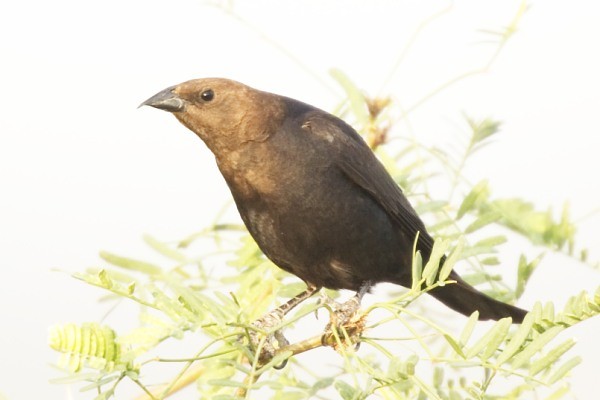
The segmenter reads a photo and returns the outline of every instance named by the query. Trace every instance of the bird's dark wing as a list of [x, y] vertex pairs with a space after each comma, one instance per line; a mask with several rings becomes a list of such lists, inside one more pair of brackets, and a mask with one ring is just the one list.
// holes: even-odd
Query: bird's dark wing
[[[337, 153], [331, 155], [331, 159], [336, 160], [336, 165], [348, 179], [370, 195], [382, 208], [391, 219], [409, 238], [414, 238], [419, 231], [417, 247], [422, 253], [425, 261], [428, 259], [433, 245], [433, 240], [427, 232], [423, 223], [398, 186], [355, 130], [344, 122], [330, 115], [322, 113], [313, 113], [307, 117], [303, 129], [308, 129], [314, 134], [330, 142], [327, 148]], [[478, 291], [462, 279], [453, 270], [449, 278], [456, 281], [456, 284], [437, 287], [428, 292], [451, 308], [465, 315], [469, 315], [478, 309], [480, 320], [492, 319], [497, 320], [510, 315], [515, 323], [521, 323], [527, 311], [498, 301]], [[390, 280], [406, 286], [410, 282]]]
[[354, 129], [341, 120], [328, 114], [314, 113], [308, 117], [302, 128], [312, 131], [310, 132], [331, 142], [330, 147], [338, 154], [332, 155], [332, 159], [336, 160], [337, 165], [347, 178], [369, 194], [385, 211], [404, 233], [413, 237], [419, 232], [419, 248], [423, 251], [430, 252], [433, 245], [433, 240], [428, 234], [423, 223], [404, 195], [402, 191], [360, 136]]

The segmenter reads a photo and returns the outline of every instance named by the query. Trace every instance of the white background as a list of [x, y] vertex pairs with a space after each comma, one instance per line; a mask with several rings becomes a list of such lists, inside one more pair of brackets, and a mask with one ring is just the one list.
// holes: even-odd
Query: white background
[[[393, 64], [421, 22], [453, 3], [438, 1], [260, 1], [234, 2], [232, 15], [203, 1], [106, 0], [101, 2], [59, 1], [5, 1], [0, 4], [0, 333], [0, 392], [10, 398], [93, 398], [70, 388], [47, 383], [58, 374], [48, 366], [57, 357], [46, 345], [47, 326], [59, 322], [99, 320], [107, 308], [95, 302], [102, 293], [77, 281], [62, 271], [75, 271], [101, 264], [96, 253], [103, 249], [142, 258], [148, 253], [140, 238], [144, 232], [166, 240], [180, 239], [204, 227], [230, 196], [205, 145], [164, 112], [135, 107], [157, 91], [187, 79], [206, 76], [230, 77], [261, 89], [288, 95], [330, 111], [343, 96], [327, 73], [330, 68], [340, 68], [370, 95], [390, 95], [405, 107], [458, 74], [483, 66], [494, 47], [478, 29], [500, 29], [509, 23], [519, 9], [520, 1], [459, 1], [424, 30], [385, 86]], [[498, 197], [520, 196], [559, 211], [565, 199], [570, 201], [573, 218], [580, 219], [579, 243], [591, 249], [592, 259], [600, 259], [599, 204], [600, 94], [600, 9], [596, 2], [580, 0], [568, 2], [533, 0], [517, 31], [489, 72], [456, 84], [411, 114], [412, 130], [426, 142], [449, 146], [458, 136], [462, 110], [476, 117], [492, 116], [504, 122], [501, 135], [468, 168], [473, 181], [488, 177]], [[522, 301], [525, 308], [537, 300], [554, 300], [559, 307], [569, 296], [598, 287], [598, 273], [566, 257], [552, 257], [543, 264]], [[574, 392], [582, 399], [594, 398], [600, 364], [597, 335], [600, 325], [596, 317], [573, 330], [579, 342], [575, 350], [585, 360], [573, 375]]]

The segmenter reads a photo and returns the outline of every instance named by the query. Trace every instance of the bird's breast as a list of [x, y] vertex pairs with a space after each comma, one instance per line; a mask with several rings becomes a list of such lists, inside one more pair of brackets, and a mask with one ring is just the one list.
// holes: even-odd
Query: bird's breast
[[357, 289], [364, 280], [382, 281], [384, 273], [389, 274], [392, 269], [397, 269], [399, 234], [386, 213], [370, 195], [346, 177], [330, 157], [318, 153], [318, 149], [296, 146], [295, 153], [290, 150], [291, 146], [274, 146], [264, 143], [248, 147], [242, 152], [218, 159], [219, 167], [229, 186], [240, 214], [247, 228], [263, 252], [280, 267], [314, 284], [335, 288]]

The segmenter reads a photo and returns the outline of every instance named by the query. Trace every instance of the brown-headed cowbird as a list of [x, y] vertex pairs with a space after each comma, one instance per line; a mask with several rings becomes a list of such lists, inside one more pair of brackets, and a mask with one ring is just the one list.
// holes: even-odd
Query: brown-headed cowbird
[[[319, 288], [348, 289], [362, 293], [378, 282], [390, 282], [407, 287], [411, 287], [411, 269], [414, 241], [418, 234], [416, 246], [426, 263], [431, 253], [433, 240], [401, 190], [358, 133], [342, 120], [322, 110], [293, 99], [257, 90], [237, 82], [218, 78], [192, 80], [166, 89], [141, 104], [169, 111], [184, 125], [200, 137], [215, 155], [217, 164], [229, 187], [243, 221], [264, 254], [281, 268], [299, 277], [307, 283], [309, 290], [296, 297], [301, 300], [309, 296]], [[514, 323], [521, 323], [527, 311], [494, 299], [476, 290], [453, 271], [448, 278], [457, 282], [432, 289], [429, 293], [449, 307], [465, 315], [479, 311], [479, 320], [498, 319], [511, 316]], [[292, 298], [289, 308], [296, 304]]]

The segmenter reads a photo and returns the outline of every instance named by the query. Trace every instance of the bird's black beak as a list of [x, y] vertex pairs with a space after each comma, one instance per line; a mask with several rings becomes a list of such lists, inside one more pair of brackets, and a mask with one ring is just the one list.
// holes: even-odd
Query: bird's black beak
[[156, 94], [145, 101], [138, 106], [138, 108], [145, 105], [170, 112], [179, 112], [184, 110], [185, 104], [184, 100], [180, 98], [177, 94], [172, 91], [176, 88], [176, 86], [172, 86]]

